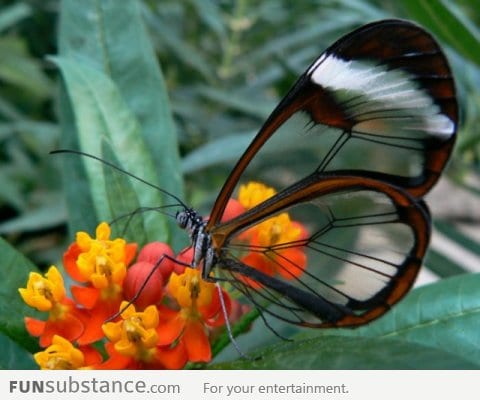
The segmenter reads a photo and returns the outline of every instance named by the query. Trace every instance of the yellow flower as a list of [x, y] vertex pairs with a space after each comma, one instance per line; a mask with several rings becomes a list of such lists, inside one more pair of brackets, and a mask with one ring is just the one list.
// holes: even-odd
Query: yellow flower
[[[267, 247], [280, 243], [287, 243], [299, 239], [302, 232], [298, 224], [292, 223], [288, 213], [283, 213], [267, 219], [249, 229], [242, 234], [243, 239], [249, 238], [256, 245]], [[276, 190], [261, 183], [253, 182], [249, 182], [248, 184], [240, 186], [238, 200], [246, 209], [250, 209], [262, 202], [275, 195]]]
[[[149, 306], [142, 312], [137, 312], [134, 306], [130, 305], [121, 315], [123, 321], [115, 322], [110, 322], [103, 325], [102, 328], [106, 336], [114, 345], [115, 350], [122, 355], [135, 358], [136, 360], [148, 362], [155, 356], [156, 351], [155, 347], [158, 341], [158, 336], [156, 330], [159, 323], [159, 319], [158, 312], [155, 306]], [[125, 301], [120, 305], [120, 311], [129, 303]]]
[[191, 308], [202, 307], [210, 305], [212, 301], [212, 293], [215, 289], [215, 284], [207, 282], [202, 279], [200, 271], [192, 268], [186, 268], [184, 272], [180, 275], [173, 273], [170, 278], [167, 288], [168, 292], [176, 299], [181, 308]]
[[84, 367], [84, 357], [83, 353], [72, 345], [72, 343], [60, 336], [55, 335], [52, 340], [52, 344], [44, 351], [34, 354], [34, 358], [41, 369], [52, 370], [69, 370], [78, 369]]
[[245, 209], [250, 209], [254, 207], [260, 203], [275, 195], [276, 194], [276, 190], [261, 183], [253, 182], [249, 182], [248, 184], [240, 186], [238, 197], [238, 200]]
[[[224, 324], [224, 317], [218, 291], [215, 284], [204, 281], [201, 277], [201, 271], [191, 268], [185, 268], [184, 272], [180, 274], [172, 273], [166, 290], [176, 301], [181, 309], [173, 312], [165, 307], [160, 309], [160, 325], [158, 331], [160, 345], [173, 345], [177, 348], [184, 347], [186, 352], [186, 360], [194, 362], [209, 362], [212, 356], [209, 336], [211, 329]], [[224, 300], [227, 313], [231, 310], [231, 302], [227, 293], [222, 291], [222, 295]]]
[[96, 229], [96, 238], [94, 239], [84, 232], [78, 232], [76, 242], [81, 252], [78, 257], [77, 264], [79, 271], [86, 279], [90, 281], [95, 288], [100, 289], [104, 289], [113, 284], [121, 284], [126, 274], [126, 267], [125, 263], [126, 257], [126, 243], [124, 239], [118, 239], [110, 240], [111, 231], [109, 225], [103, 221]]
[[[307, 232], [304, 226], [298, 222], [292, 221], [289, 214], [285, 212], [273, 216], [253, 225], [239, 234], [238, 238], [258, 250], [256, 251], [246, 251], [238, 256], [243, 263], [256, 269], [269, 276], [281, 275], [285, 279], [296, 279], [304, 272], [307, 262], [303, 240], [307, 237]], [[244, 208], [249, 209], [268, 199], [276, 194], [275, 190], [260, 183], [252, 182], [240, 187], [238, 199]], [[255, 289], [263, 286], [255, 280], [242, 276], [240, 279]], [[262, 248], [265, 251], [257, 251]]]
[[33, 272], [30, 273], [26, 288], [18, 288], [19, 292], [26, 304], [40, 311], [49, 311], [65, 297], [65, 291], [63, 278], [55, 266], [51, 266], [45, 275], [44, 279], [40, 274]]
[[271, 218], [270, 218], [259, 224], [256, 228], [258, 236], [258, 245], [268, 247], [280, 243], [288, 243], [299, 239], [301, 234], [301, 230], [299, 226], [293, 224], [287, 212]]

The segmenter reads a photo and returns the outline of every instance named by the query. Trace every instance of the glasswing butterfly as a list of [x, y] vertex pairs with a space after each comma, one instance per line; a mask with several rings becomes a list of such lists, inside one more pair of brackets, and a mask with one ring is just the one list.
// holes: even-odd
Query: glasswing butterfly
[[[430, 234], [430, 218], [428, 209], [422, 198], [438, 180], [454, 145], [458, 114], [453, 78], [446, 58], [434, 38], [419, 26], [403, 20], [385, 20], [365, 25], [339, 39], [312, 63], [274, 110], [230, 173], [218, 196], [208, 219], [203, 219], [194, 210], [186, 208], [177, 213], [177, 222], [189, 232], [194, 250], [192, 267], [202, 267], [202, 278], [213, 281], [225, 280], [251, 300], [260, 311], [294, 324], [311, 327], [358, 326], [379, 317], [404, 296], [413, 285], [428, 246]], [[256, 172], [263, 165], [270, 168], [270, 178], [279, 190], [276, 194], [231, 220], [222, 221], [227, 202], [254, 164]], [[303, 225], [305, 232], [294, 241], [277, 240], [267, 245], [245, 244], [242, 235], [265, 221], [284, 212]], [[278, 273], [266, 272], [243, 257], [247, 251], [269, 259]], [[305, 266], [291, 255], [290, 249], [299, 249], [307, 255]], [[301, 157], [289, 158], [293, 148]]]
[[[421, 27], [404, 20], [384, 20], [363, 26], [341, 38], [323, 52], [304, 72], [271, 114], [228, 176], [215, 202], [209, 217], [205, 219], [175, 196], [170, 194], [182, 209], [176, 213], [177, 223], [189, 233], [193, 250], [192, 268], [201, 267], [203, 279], [218, 282], [227, 281], [254, 304], [262, 315], [269, 314], [287, 322], [308, 327], [352, 327], [364, 324], [384, 314], [410, 290], [416, 278], [429, 243], [431, 221], [428, 209], [422, 198], [438, 180], [448, 160], [455, 141], [458, 112], [453, 78], [446, 58], [435, 39]], [[227, 203], [242, 181], [258, 177], [258, 171], [267, 171], [261, 178], [276, 187], [277, 193], [230, 220], [224, 221]], [[271, 232], [274, 239], [267, 243], [245, 241], [245, 235], [271, 219], [283, 215], [295, 222], [301, 233], [291, 240]], [[255, 254], [268, 261], [271, 268], [267, 271], [256, 264], [248, 254]]]

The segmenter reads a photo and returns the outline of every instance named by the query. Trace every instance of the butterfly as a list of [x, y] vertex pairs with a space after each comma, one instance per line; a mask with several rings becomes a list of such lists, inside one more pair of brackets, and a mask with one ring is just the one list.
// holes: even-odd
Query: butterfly
[[[205, 218], [174, 195], [157, 188], [175, 199], [180, 207], [175, 217], [178, 225], [189, 233], [193, 255], [188, 266], [201, 269], [203, 279], [210, 282], [226, 282], [241, 293], [255, 306], [262, 316], [270, 315], [289, 323], [312, 328], [353, 327], [365, 324], [381, 316], [406, 295], [414, 283], [428, 247], [431, 230], [431, 217], [423, 198], [439, 179], [452, 151], [456, 136], [458, 113], [454, 82], [448, 62], [436, 40], [422, 28], [411, 22], [400, 20], [383, 20], [365, 25], [342, 37], [322, 53], [305, 71], [273, 111], [231, 171], [217, 197], [209, 216]], [[242, 183], [253, 179], [267, 182], [277, 190], [230, 219], [225, 218], [228, 204], [233, 195], [246, 189]], [[114, 165], [91, 156], [117, 169]]]
[[[194, 251], [192, 267], [202, 267], [202, 278], [211, 281], [226, 281], [242, 293], [264, 314], [269, 314], [289, 323], [310, 327], [352, 327], [362, 325], [383, 315], [409, 291], [415, 280], [428, 247], [431, 221], [428, 209], [422, 198], [438, 180], [450, 156], [456, 137], [458, 113], [453, 77], [446, 58], [438, 44], [430, 34], [414, 23], [401, 20], [384, 20], [363, 26], [341, 38], [323, 52], [305, 71], [270, 115], [230, 173], [218, 195], [208, 219], [204, 219], [194, 210], [186, 207], [177, 213], [177, 223], [189, 232]], [[223, 217], [229, 200], [252, 169], [259, 172], [264, 168], [271, 172], [265, 176], [276, 183], [277, 193], [226, 222]], [[280, 234], [276, 240], [245, 242], [245, 236], [274, 218], [285, 214], [303, 227], [295, 239]], [[271, 268], [260, 268], [254, 261], [264, 259]], [[289, 157], [294, 149], [297, 154], [296, 158]], [[298, 250], [304, 255], [299, 262]]]

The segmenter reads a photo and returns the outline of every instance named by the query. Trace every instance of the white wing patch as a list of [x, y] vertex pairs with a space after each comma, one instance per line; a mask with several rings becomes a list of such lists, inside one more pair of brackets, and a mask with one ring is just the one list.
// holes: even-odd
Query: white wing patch
[[448, 117], [442, 113], [440, 107], [436, 104], [428, 93], [416, 84], [412, 75], [399, 69], [389, 69], [384, 65], [374, 65], [366, 62], [352, 60], [346, 61], [331, 55], [324, 54], [306, 71], [314, 83], [333, 91], [334, 96], [347, 115], [358, 122], [352, 127], [355, 132], [370, 134], [384, 134], [395, 133], [401, 136], [411, 137], [432, 135], [441, 139], [448, 139], [455, 131], [455, 123]]

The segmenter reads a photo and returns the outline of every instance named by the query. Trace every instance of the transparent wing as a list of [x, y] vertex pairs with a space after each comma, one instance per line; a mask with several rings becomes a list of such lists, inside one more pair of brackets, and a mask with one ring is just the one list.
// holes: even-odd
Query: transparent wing
[[387, 20], [364, 26], [340, 39], [320, 56], [305, 72], [273, 112], [236, 165], [223, 187], [214, 205], [208, 228], [215, 226], [221, 219], [227, 202], [239, 182], [254, 178], [276, 187], [279, 191], [311, 174], [333, 171], [346, 175], [351, 173], [386, 181], [403, 188], [416, 197], [421, 197], [434, 185], [448, 160], [455, 138], [458, 117], [454, 83], [446, 58], [432, 36], [416, 25], [405, 21]]
[[381, 315], [406, 294], [413, 284], [428, 245], [430, 226], [427, 208], [402, 190], [369, 178], [326, 176], [320, 180], [303, 180], [287, 195], [280, 193], [242, 215], [224, 224], [212, 232], [214, 242], [222, 249], [218, 264], [213, 271], [214, 277], [226, 279], [260, 309], [290, 323], [314, 327], [341, 326], [352, 326], [365, 323]]

